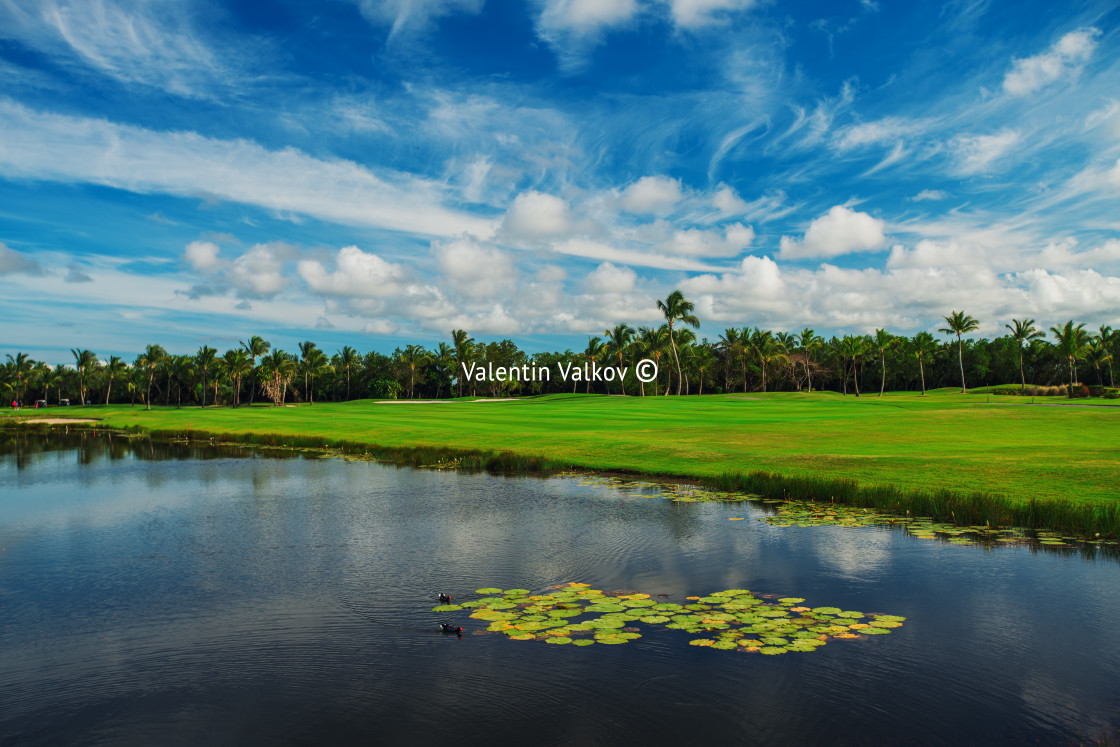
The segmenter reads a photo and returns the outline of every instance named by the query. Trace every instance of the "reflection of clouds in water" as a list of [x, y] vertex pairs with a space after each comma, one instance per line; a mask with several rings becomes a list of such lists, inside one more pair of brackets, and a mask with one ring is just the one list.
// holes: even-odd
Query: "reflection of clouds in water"
[[863, 579], [880, 574], [888, 564], [892, 539], [889, 533], [864, 531], [847, 529], [837, 529], [821, 535], [814, 544], [814, 549], [822, 563], [829, 567], [842, 577]]

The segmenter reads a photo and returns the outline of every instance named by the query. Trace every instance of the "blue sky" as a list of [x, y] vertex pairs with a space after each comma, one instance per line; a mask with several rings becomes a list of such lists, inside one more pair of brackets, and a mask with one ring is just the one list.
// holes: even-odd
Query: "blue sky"
[[696, 305], [704, 336], [745, 325], [823, 333], [932, 330], [943, 315], [960, 308], [981, 320], [981, 334], [996, 335], [1013, 318], [1120, 325], [1120, 16], [1116, 3], [980, 2], [906, 3], [878, 0], [786, 4], [743, 0], [364, 0], [314, 3], [170, 2], [163, 0], [0, 1], [0, 343], [53, 363], [68, 359], [71, 346], [131, 357], [151, 341], [182, 353], [207, 343], [223, 350], [256, 333], [290, 350], [298, 340], [386, 351], [412, 341], [432, 345], [460, 327], [483, 339], [511, 336], [529, 350], [576, 347], [611, 324], [657, 322], [656, 300], [679, 286]]

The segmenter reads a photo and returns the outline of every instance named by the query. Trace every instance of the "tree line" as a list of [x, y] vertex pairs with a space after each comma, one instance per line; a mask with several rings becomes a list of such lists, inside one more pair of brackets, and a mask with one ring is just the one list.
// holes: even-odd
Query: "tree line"
[[[978, 328], [978, 321], [961, 310], [949, 313], [935, 334], [926, 330], [904, 337], [878, 328], [874, 334], [824, 338], [808, 328], [795, 332], [766, 330], [759, 327], [727, 328], [716, 340], [698, 339], [694, 330], [700, 326], [692, 305], [678, 289], [657, 304], [665, 323], [647, 327], [618, 324], [589, 339], [582, 351], [526, 353], [510, 339], [482, 342], [460, 329], [431, 349], [416, 344], [396, 348], [389, 356], [375, 351], [362, 354], [348, 345], [329, 355], [311, 341], [300, 343], [297, 351], [287, 353], [257, 335], [222, 353], [205, 344], [192, 354], [173, 354], [152, 343], [130, 363], [115, 355], [103, 360], [90, 350], [72, 349], [73, 361], [50, 365], [21, 352], [10, 354], [0, 371], [0, 385], [12, 401], [44, 400], [48, 402], [159, 404], [239, 407], [263, 400], [276, 407], [287, 403], [366, 398], [438, 398], [454, 396], [510, 396], [575, 391], [621, 395], [652, 396], [733, 392], [833, 390], [856, 395], [893, 390], [925, 390], [959, 384], [961, 388], [1015, 383], [1024, 393], [1029, 385], [1064, 385], [1069, 397], [1089, 385], [1114, 387], [1112, 362], [1120, 346], [1120, 333], [1105, 325], [1094, 332], [1071, 320], [1044, 330], [1032, 319], [1010, 320], [1005, 334], [990, 340], [963, 337]], [[553, 373], [549, 381], [473, 381], [462, 373], [473, 364], [482, 367], [546, 367]], [[563, 381], [561, 369], [586, 365], [630, 370], [625, 378], [611, 382]], [[636, 378], [633, 364], [647, 357], [658, 364], [659, 376], [647, 383]]]

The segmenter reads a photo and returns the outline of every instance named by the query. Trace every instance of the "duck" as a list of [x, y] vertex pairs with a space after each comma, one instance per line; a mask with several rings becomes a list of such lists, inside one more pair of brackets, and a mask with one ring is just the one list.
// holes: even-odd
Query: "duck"
[[451, 634], [453, 633], [457, 635], [461, 638], [462, 636], [462, 627], [453, 627], [450, 623], [444, 622], [440, 623], [441, 632], [447, 634]]
[[451, 596], [441, 592], [439, 595], [439, 600], [441, 604], [451, 604]]

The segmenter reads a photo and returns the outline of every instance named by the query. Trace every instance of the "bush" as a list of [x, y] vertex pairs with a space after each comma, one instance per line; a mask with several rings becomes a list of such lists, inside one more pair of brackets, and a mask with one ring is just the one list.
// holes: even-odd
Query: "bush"
[[1106, 389], [1102, 395], [1104, 399], [1120, 399], [1120, 389]]

